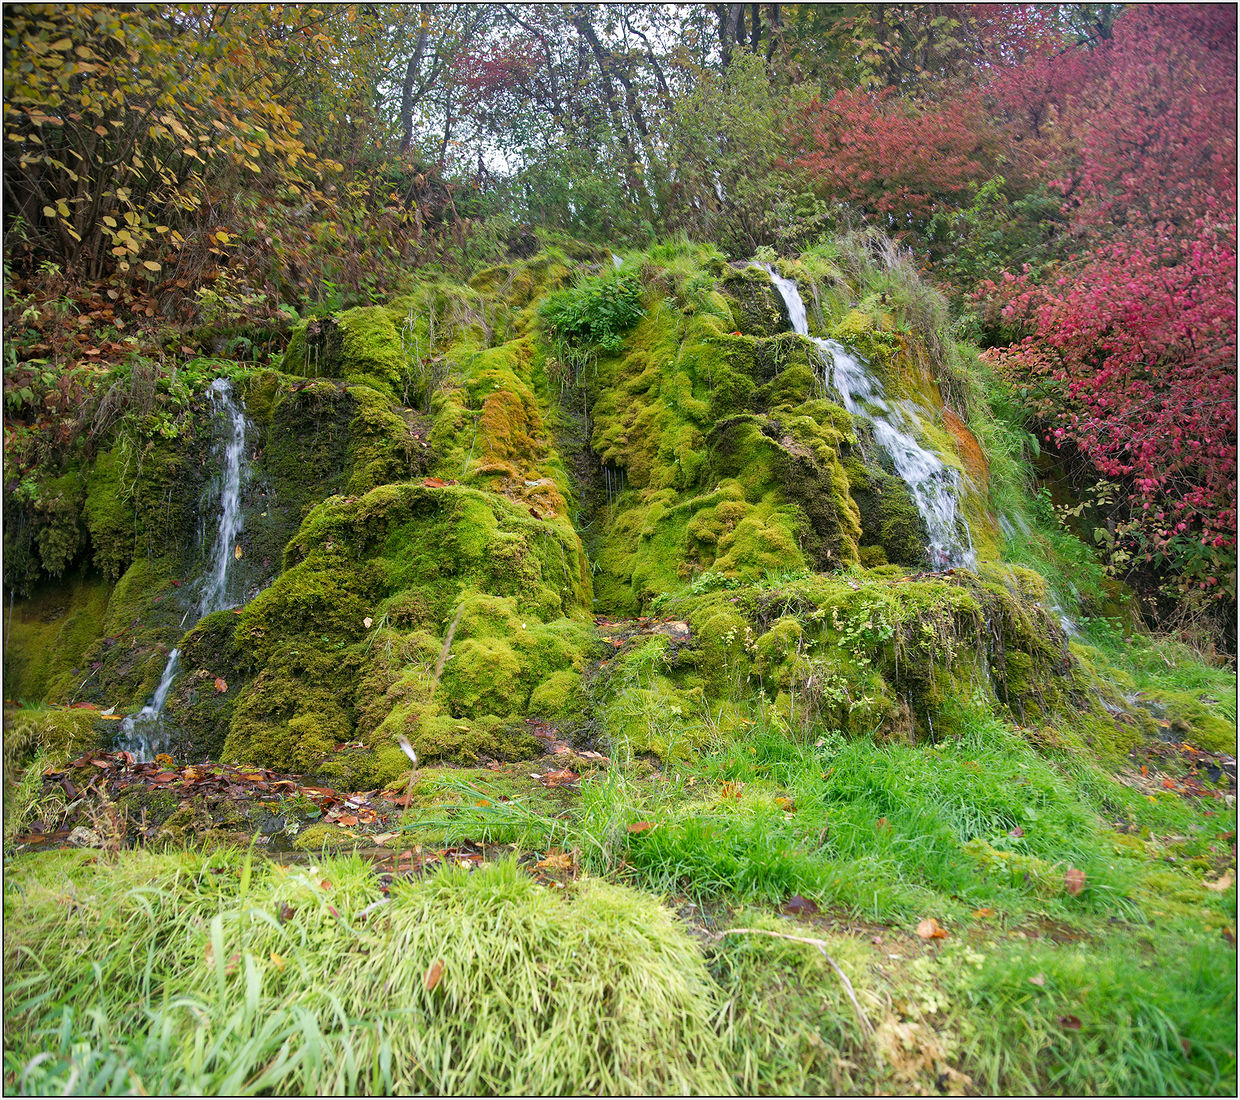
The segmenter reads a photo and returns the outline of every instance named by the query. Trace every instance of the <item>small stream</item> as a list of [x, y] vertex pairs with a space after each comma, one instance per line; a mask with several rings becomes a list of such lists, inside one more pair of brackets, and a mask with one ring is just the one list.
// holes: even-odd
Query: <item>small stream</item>
[[[245, 457], [245, 442], [248, 423], [243, 410], [234, 397], [230, 380], [221, 378], [213, 381], [206, 392], [214, 420], [221, 425], [214, 453], [219, 457], [220, 471], [210, 491], [217, 514], [214, 537], [207, 568], [199, 584], [195, 621], [212, 612], [228, 607], [230, 568], [236, 557], [238, 536], [241, 529], [241, 491], [249, 476], [249, 467]], [[140, 761], [149, 760], [167, 748], [167, 734], [162, 723], [162, 713], [169, 692], [179, 669], [180, 649], [173, 648], [155, 692], [137, 714], [128, 716], [122, 721], [116, 748], [134, 753]], [[204, 518], [212, 512], [209, 503], [203, 510]]]

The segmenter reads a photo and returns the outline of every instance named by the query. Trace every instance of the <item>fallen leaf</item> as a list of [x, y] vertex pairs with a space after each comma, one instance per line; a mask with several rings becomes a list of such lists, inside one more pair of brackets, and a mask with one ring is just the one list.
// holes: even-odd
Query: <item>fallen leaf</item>
[[731, 798], [740, 799], [745, 784], [739, 780], [725, 780], [720, 787], [720, 796], [723, 798]]
[[566, 768], [546, 773], [541, 781], [545, 787], [552, 788], [577, 782], [580, 777], [569, 768]]
[[947, 938], [948, 932], [940, 926], [936, 919], [932, 918], [927, 918], [920, 921], [916, 928], [916, 934], [924, 940], [941, 939]]
[[988, 918], [994, 916], [994, 909], [987, 907], [976, 909], [972, 912], [972, 916], [979, 918]]
[[573, 854], [560, 851], [550, 850], [543, 859], [537, 862], [536, 866], [552, 870], [565, 871], [571, 871], [575, 865]]
[[1028, 979], [1031, 984], [1040, 987], [1044, 987], [1046, 983], [1046, 979], [1042, 973], [1038, 973]]
[[1229, 869], [1215, 882], [1204, 882], [1203, 884], [1206, 889], [1216, 892], [1223, 892], [1228, 890], [1234, 885], [1235, 879], [1233, 871]]
[[343, 826], [348, 827], [356, 826], [359, 820], [356, 816], [350, 815], [343, 815], [337, 818], [337, 823]]
[[371, 617], [368, 616], [363, 619], [364, 628], [369, 629], [371, 626], [373, 621]]
[[428, 477], [424, 479], [424, 485], [427, 487], [445, 487], [447, 483], [442, 479], [435, 477]]
[[1025, 836], [1023, 827], [1017, 826], [1009, 831], [1008, 835], [1017, 838]]
[[392, 832], [393, 833], [385, 833], [377, 834], [372, 838], [374, 843], [378, 846], [385, 846], [400, 834]]
[[1073, 1030], [1079, 1030], [1083, 1027], [1080, 1019], [1074, 1015], [1060, 1015], [1057, 1020], [1063, 1028]]
[[269, 953], [272, 964], [280, 971], [284, 970], [286, 964], [286, 960], [276, 952], [273, 951]]
[[798, 894], [793, 894], [783, 906], [783, 912], [790, 914], [815, 914], [819, 912], [819, 908], [815, 902]]
[[279, 915], [279, 922], [282, 923], [292, 918], [295, 913], [295, 909], [285, 903], [281, 908]]
[[875, 827], [876, 831], [883, 831], [889, 827], [889, 821], [884, 815], [877, 820]]
[[214, 686], [217, 693], [223, 693], [227, 691], [228, 687], [226, 681], [222, 678], [218, 676], [214, 678]]
[[1224, 927], [1221, 931], [1221, 935], [1231, 946], [1235, 947], [1237, 942], [1234, 931], [1229, 927]]
[[1069, 868], [1064, 877], [1065, 885], [1067, 891], [1071, 896], [1079, 895], [1084, 889], [1086, 882], [1086, 876], [1084, 872], [1075, 868]]
[[243, 552], [242, 548], [239, 544], [235, 547], [234, 556], [235, 560], [240, 560], [243, 556]]
[[321, 888], [326, 891], [331, 889], [332, 887], [331, 881], [325, 878], [321, 880], [320, 885]]
[[627, 828], [629, 833], [634, 834], [639, 834], [647, 831], [655, 827], [655, 823], [648, 821], [641, 821], [631, 824]]
[[443, 975], [445, 964], [443, 960], [439, 959], [428, 968], [424, 977], [424, 987], [428, 992], [432, 991], [439, 983]]

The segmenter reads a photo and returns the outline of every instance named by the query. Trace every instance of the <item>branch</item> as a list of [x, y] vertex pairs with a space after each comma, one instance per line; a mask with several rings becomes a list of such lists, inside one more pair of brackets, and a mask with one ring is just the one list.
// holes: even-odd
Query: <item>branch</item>
[[852, 1004], [866, 1038], [872, 1038], [874, 1032], [859, 1003], [851, 982], [838, 965], [827, 952], [827, 943], [822, 940], [762, 929], [750, 928], [734, 928], [715, 933], [713, 938], [718, 939], [731, 934], [758, 934], [812, 945], [820, 951], [839, 977]]

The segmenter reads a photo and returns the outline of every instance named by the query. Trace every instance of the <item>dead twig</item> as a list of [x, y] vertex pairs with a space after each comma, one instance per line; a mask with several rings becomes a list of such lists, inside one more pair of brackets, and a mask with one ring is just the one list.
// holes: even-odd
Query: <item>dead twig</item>
[[827, 946], [826, 942], [820, 939], [798, 936], [770, 930], [753, 928], [732, 928], [715, 933], [713, 938], [718, 939], [731, 934], [758, 934], [808, 944], [817, 948], [823, 955], [839, 977], [852, 1004], [867, 1039], [872, 1039], [874, 1032], [860, 1005], [850, 980], [826, 950]]

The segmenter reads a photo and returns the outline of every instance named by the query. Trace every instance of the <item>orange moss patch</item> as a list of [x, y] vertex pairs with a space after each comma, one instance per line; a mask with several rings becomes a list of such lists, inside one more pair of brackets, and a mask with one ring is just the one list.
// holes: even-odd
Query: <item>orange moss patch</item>
[[979, 487], [987, 485], [989, 478], [989, 463], [977, 439], [958, 415], [946, 406], [943, 410], [943, 421], [953, 438], [957, 452], [961, 459], [968, 474]]

